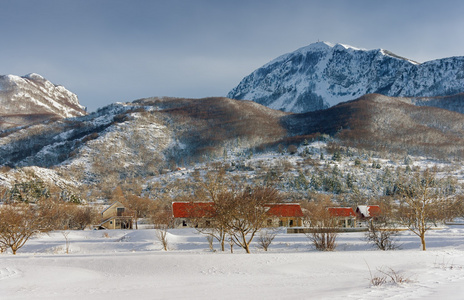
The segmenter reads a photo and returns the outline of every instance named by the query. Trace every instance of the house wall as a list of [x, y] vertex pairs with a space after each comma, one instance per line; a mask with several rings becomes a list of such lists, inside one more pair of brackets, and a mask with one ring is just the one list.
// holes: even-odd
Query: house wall
[[100, 225], [108, 229], [132, 229], [132, 221], [130, 217], [114, 217], [109, 219], [106, 221]]
[[114, 220], [109, 220], [101, 224], [101, 226], [107, 229], [117, 229], [115, 228], [115, 224]]
[[265, 226], [274, 227], [299, 227], [303, 226], [302, 218], [296, 217], [277, 217], [273, 218], [270, 218], [266, 220], [266, 222]]
[[102, 219], [104, 220], [114, 216], [117, 216], [117, 209], [120, 208], [124, 209], [125, 212], [125, 208], [121, 203], [117, 202], [110, 206], [109, 208], [102, 212]]
[[195, 228], [197, 227], [202, 228], [206, 228], [211, 227], [211, 225], [213, 221], [212, 219], [205, 219], [198, 221], [193, 221], [188, 218], [175, 218], [173, 227], [176, 228]]
[[357, 218], [349, 217], [339, 217], [339, 224], [341, 227], [348, 228], [355, 228], [357, 224], [356, 219]]

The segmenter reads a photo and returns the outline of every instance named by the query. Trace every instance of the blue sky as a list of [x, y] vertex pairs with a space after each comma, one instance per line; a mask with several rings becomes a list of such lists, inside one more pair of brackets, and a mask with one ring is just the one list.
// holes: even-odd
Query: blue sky
[[421, 62], [446, 57], [464, 55], [464, 17], [464, 1], [393, 0], [385, 1], [361, 0], [331, 1], [267, 0], [263, 1], [177, 0], [160, 1], [124, 0], [20, 0], [16, 1], [0, 0], [0, 74], [24, 75], [35, 71], [56, 84], [61, 84], [78, 95], [81, 103], [91, 111], [113, 102], [134, 100], [145, 97], [159, 96], [191, 97], [224, 96], [252, 71], [278, 56], [319, 40], [347, 44], [357, 47], [370, 49], [383, 48], [405, 57]]

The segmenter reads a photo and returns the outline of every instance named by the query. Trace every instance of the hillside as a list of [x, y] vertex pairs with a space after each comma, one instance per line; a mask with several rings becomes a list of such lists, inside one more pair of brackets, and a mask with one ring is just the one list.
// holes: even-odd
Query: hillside
[[[461, 174], [459, 162], [464, 153], [464, 115], [440, 108], [413, 105], [408, 98], [394, 98], [373, 94], [320, 111], [301, 114], [292, 114], [270, 109], [251, 101], [241, 101], [224, 98], [187, 99], [171, 98], [147, 98], [128, 103], [115, 103], [86, 116], [30, 126], [4, 132], [0, 141], [0, 165], [5, 173], [0, 173], [0, 185], [11, 186], [16, 180], [33, 180], [37, 177], [47, 179], [73, 190], [86, 191], [86, 186], [96, 193], [110, 193], [118, 183], [129, 187], [134, 180], [145, 186], [147, 194], [159, 195], [166, 193], [173, 197], [192, 193], [192, 180], [200, 170], [227, 170], [230, 177], [258, 184], [271, 184], [287, 194], [288, 199], [297, 199], [309, 191], [351, 195], [343, 198], [343, 203], [357, 203], [375, 196], [387, 195], [394, 185], [396, 178], [393, 174], [406, 168], [419, 167], [429, 164], [428, 160], [441, 164], [442, 172], [447, 168]], [[459, 189], [460, 175], [448, 183], [455, 189]]]
[[62, 86], [54, 84], [37, 74], [32, 73], [21, 77], [13, 75], [6, 75], [0, 76], [0, 105], [1, 109], [0, 116], [0, 130], [20, 126], [35, 124], [43, 121], [80, 116], [86, 115], [84, 107], [80, 105], [77, 96]]
[[464, 57], [454, 57], [439, 59], [427, 62], [421, 64], [383, 49], [368, 50], [356, 48], [348, 45], [318, 42], [279, 57], [256, 70], [242, 80], [227, 96], [234, 99], [252, 100], [274, 109], [298, 113], [324, 109], [345, 101], [358, 98], [366, 94], [375, 93], [395, 97], [432, 97], [452, 95], [464, 92]]
[[[0, 165], [13, 168], [26, 167], [38, 167], [52, 169], [53, 176], [57, 175], [79, 184], [107, 184], [113, 188], [115, 183], [136, 178], [145, 178], [158, 175], [175, 169], [179, 166], [192, 166], [218, 157], [222, 157], [234, 149], [244, 153], [263, 144], [270, 143], [285, 137], [287, 133], [280, 123], [280, 117], [287, 114], [254, 103], [221, 98], [189, 99], [163, 98], [150, 98], [136, 101], [132, 103], [115, 103], [87, 116], [70, 119], [59, 120], [46, 124], [38, 124], [24, 128], [16, 128], [3, 133], [0, 143]], [[15, 181], [10, 173], [1, 184], [8, 185]], [[33, 174], [38, 169], [32, 169]]]
[[[277, 148], [279, 144], [298, 144], [319, 134], [326, 134], [336, 137], [345, 145], [376, 151], [391, 151], [405, 155], [426, 155], [439, 158], [460, 157], [464, 149], [464, 115], [436, 107], [414, 105], [411, 99], [386, 97], [378, 94], [371, 94], [321, 111], [298, 114], [290, 114], [270, 109], [250, 101], [240, 101], [222, 98], [187, 99], [169, 98], [149, 98], [123, 104], [113, 104], [87, 116], [68, 120], [61, 120], [46, 124], [40, 124], [23, 129], [5, 131], [0, 142], [0, 165], [49, 167], [76, 160], [98, 160], [102, 157], [117, 159], [127, 165], [144, 167], [155, 173], [171, 164], [181, 165], [201, 161], [208, 157], [221, 157], [227, 149], [238, 148], [248, 151], [264, 151]], [[151, 168], [146, 166], [148, 156], [151, 164], [157, 161]], [[421, 105], [425, 102], [416, 101]]]
[[[421, 155], [443, 159], [451, 157], [462, 157], [464, 149], [464, 114], [436, 107], [425, 106], [418, 106], [411, 103], [411, 99], [387, 97], [379, 94], [370, 94], [355, 100], [339, 104], [326, 110], [301, 114], [292, 114], [283, 118], [285, 126], [292, 136], [313, 134], [318, 132], [336, 136], [347, 146], [377, 151], [400, 153], [404, 155]], [[417, 103], [423, 105], [425, 101]], [[429, 105], [434, 103], [425, 103]]]

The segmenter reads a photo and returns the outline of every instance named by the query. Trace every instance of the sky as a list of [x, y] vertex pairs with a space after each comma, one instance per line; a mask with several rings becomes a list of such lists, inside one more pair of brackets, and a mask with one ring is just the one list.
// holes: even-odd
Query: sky
[[346, 44], [365, 49], [385, 49], [419, 62], [447, 57], [464, 55], [464, 17], [464, 1], [460, 0], [395, 0], [383, 1], [361, 0], [317, 0], [236, 0], [232, 1], [210, 0], [151, 0], [20, 0], [16, 1], [0, 0], [0, 74], [25, 75], [29, 73], [38, 73], [55, 84], [60, 84], [78, 95], [80, 103], [92, 111], [114, 102], [125, 102], [147, 97], [162, 96], [197, 98], [212, 96], [224, 96], [248, 74], [276, 57], [318, 41]]

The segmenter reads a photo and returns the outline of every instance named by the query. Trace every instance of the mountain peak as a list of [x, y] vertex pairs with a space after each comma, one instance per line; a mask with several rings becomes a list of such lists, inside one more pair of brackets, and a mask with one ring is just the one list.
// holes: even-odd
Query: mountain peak
[[317, 42], [278, 57], [244, 78], [239, 85], [230, 91], [227, 96], [234, 99], [245, 100], [251, 100], [272, 108], [289, 112], [303, 112], [324, 109], [342, 102], [354, 99], [370, 93], [376, 93], [396, 97], [427, 97], [451, 95], [464, 92], [464, 82], [458, 78], [464, 78], [464, 57], [438, 60], [422, 64], [395, 54], [387, 50], [381, 49], [367, 50], [339, 43], [335, 44], [328, 42]]
[[30, 124], [29, 120], [31, 115], [35, 115], [34, 120], [43, 120], [55, 117], [62, 118], [81, 116], [86, 114], [85, 107], [81, 106], [76, 95], [63, 87], [52, 83], [39, 74], [31, 73], [21, 77], [14, 75], [6, 75], [0, 76], [0, 106], [2, 110], [0, 113], [0, 128], [19, 126]]
[[42, 76], [36, 73], [30, 73], [24, 76], [21, 77], [32, 80], [45, 81], [46, 79]]

